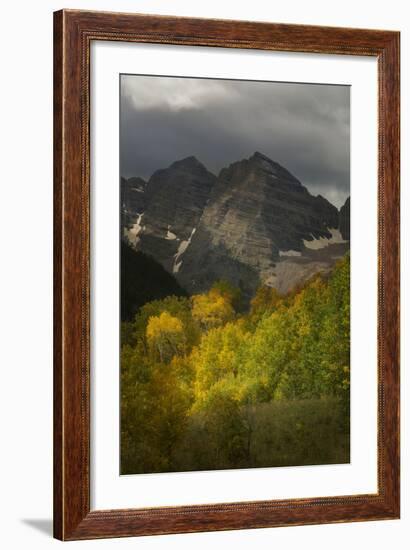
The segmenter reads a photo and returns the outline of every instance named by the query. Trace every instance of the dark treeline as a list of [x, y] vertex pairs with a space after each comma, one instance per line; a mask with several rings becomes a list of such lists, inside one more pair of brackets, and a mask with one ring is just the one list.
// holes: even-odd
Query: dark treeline
[[178, 296], [187, 296], [187, 292], [182, 289], [174, 277], [170, 274], [157, 262], [152, 258], [139, 251], [136, 251], [125, 242], [121, 240], [121, 321], [128, 321], [132, 320], [139, 308], [149, 301], [171, 295]]

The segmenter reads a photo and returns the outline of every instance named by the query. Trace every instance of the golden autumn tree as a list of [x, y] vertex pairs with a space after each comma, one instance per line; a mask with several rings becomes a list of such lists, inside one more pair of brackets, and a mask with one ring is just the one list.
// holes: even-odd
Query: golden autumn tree
[[165, 311], [158, 316], [154, 316], [149, 318], [146, 330], [146, 335], [149, 346], [154, 355], [158, 357], [161, 362], [167, 362], [171, 360], [173, 355], [184, 352], [185, 348], [185, 339], [183, 325], [181, 320]]
[[235, 311], [233, 307], [229, 296], [220, 292], [219, 290], [213, 288], [207, 294], [196, 295], [192, 296], [192, 316], [205, 331], [222, 325], [233, 319], [235, 315]]
[[191, 360], [195, 367], [196, 376], [195, 385], [195, 394], [198, 401], [203, 401], [207, 393], [216, 383], [222, 379], [231, 378], [237, 378], [242, 360], [242, 350], [246, 345], [248, 336], [239, 322], [230, 322], [224, 326], [211, 329], [203, 337], [199, 346], [192, 351]]
[[200, 333], [198, 325], [192, 318], [191, 305], [190, 299], [183, 297], [169, 296], [161, 300], [155, 300], [142, 306], [136, 316], [132, 324], [132, 327], [127, 329], [127, 333], [131, 333], [133, 340], [131, 343], [139, 342], [146, 351], [148, 346], [147, 337], [147, 329], [148, 323], [151, 317], [158, 317], [165, 312], [174, 317], [180, 320], [183, 326], [186, 344], [188, 352], [193, 345], [197, 344], [200, 337]]
[[121, 471], [125, 473], [180, 471], [235, 467], [245, 467], [299, 464], [340, 463], [346, 460], [349, 440], [350, 310], [350, 263], [347, 255], [329, 274], [317, 275], [285, 296], [266, 286], [259, 288], [246, 310], [239, 291], [228, 282], [218, 281], [205, 293], [183, 298], [172, 296], [150, 302], [141, 307], [133, 320], [122, 326], [121, 387]]

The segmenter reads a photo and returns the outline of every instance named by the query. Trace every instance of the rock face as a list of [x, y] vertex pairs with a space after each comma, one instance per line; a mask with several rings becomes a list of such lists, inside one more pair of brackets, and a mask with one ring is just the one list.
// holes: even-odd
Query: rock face
[[144, 210], [137, 214], [132, 225], [124, 230], [124, 234], [136, 248], [153, 257], [158, 261], [171, 273], [178, 273], [178, 258], [187, 248], [198, 224], [216, 179], [195, 157], [190, 157], [174, 162], [169, 168], [156, 171], [149, 180], [144, 193], [145, 201]]
[[285, 169], [262, 154], [256, 152], [251, 158], [234, 163], [221, 171], [201, 219], [195, 238], [184, 256], [180, 277], [182, 284], [190, 291], [200, 290], [210, 286], [215, 279], [226, 278], [248, 294], [260, 283], [276, 286], [275, 267], [281, 257], [298, 257], [309, 243], [319, 239], [331, 239], [332, 235], [328, 228], [338, 227], [338, 210], [322, 197], [313, 197], [301, 183]]
[[339, 229], [343, 238], [343, 239], [350, 240], [350, 197], [348, 197], [343, 205], [340, 210], [339, 219]]
[[[284, 292], [316, 272], [330, 270], [336, 259], [342, 256], [348, 247], [346, 232], [341, 234], [342, 214], [322, 196], [314, 197], [288, 170], [257, 151], [249, 158], [236, 162], [225, 168], [215, 178], [194, 156], [177, 162], [166, 169], [155, 172], [144, 188], [144, 212], [139, 211], [128, 227], [124, 229], [124, 234], [136, 248], [152, 256], [177, 278], [181, 285], [190, 292], [200, 292], [210, 288], [215, 280], [226, 279], [241, 288], [245, 297], [251, 297], [258, 286], [262, 284], [273, 286]], [[346, 217], [346, 208], [342, 216]]]
[[132, 224], [132, 220], [141, 212], [145, 210], [145, 197], [146, 181], [139, 177], [134, 177], [127, 179], [121, 178], [120, 198], [121, 202], [122, 225]]

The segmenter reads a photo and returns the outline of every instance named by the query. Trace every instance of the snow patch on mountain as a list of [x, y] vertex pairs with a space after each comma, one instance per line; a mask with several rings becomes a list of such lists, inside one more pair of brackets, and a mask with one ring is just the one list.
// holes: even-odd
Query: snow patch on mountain
[[174, 233], [170, 231], [171, 227], [169, 224], [167, 231], [166, 237], [166, 240], [176, 240], [177, 238], [177, 237]]
[[125, 227], [124, 230], [124, 235], [129, 241], [132, 245], [136, 246], [140, 240], [139, 234], [143, 231], [144, 227], [141, 226], [141, 221], [144, 214], [145, 213], [139, 213], [136, 221], [130, 228]]
[[312, 240], [303, 240], [303, 243], [306, 248], [313, 250], [318, 250], [326, 247], [332, 244], [346, 243], [347, 241], [343, 239], [342, 235], [339, 229], [333, 228], [326, 228], [331, 233], [332, 237], [328, 239], [328, 238], [324, 237], [316, 238], [312, 235]]
[[173, 269], [173, 273], [178, 273], [180, 268], [182, 264], [182, 259], [180, 262], [179, 260], [180, 258], [186, 251], [191, 242], [192, 238], [196, 231], [196, 228], [193, 228], [190, 235], [189, 239], [181, 241], [180, 246], [179, 244], [178, 250], [174, 257]]
[[279, 252], [279, 256], [284, 257], [297, 257], [302, 255], [301, 252], [293, 250], [289, 250], [283, 251], [280, 250]]
[[181, 266], [183, 262], [182, 259], [180, 262], [176, 263], [174, 263], [173, 269], [173, 273], [178, 273]]

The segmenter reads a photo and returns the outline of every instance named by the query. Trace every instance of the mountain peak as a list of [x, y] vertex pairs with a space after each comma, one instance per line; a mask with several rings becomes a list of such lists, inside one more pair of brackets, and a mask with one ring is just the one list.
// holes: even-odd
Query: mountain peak
[[225, 279], [242, 289], [244, 296], [251, 297], [259, 285], [265, 284], [286, 290], [297, 280], [303, 280], [315, 271], [319, 262], [332, 262], [349, 245], [341, 243], [330, 255], [320, 249], [316, 256], [310, 243], [330, 246], [332, 234], [327, 228], [340, 228], [344, 241], [349, 239], [349, 212], [345, 207], [341, 213], [323, 197], [315, 197], [285, 168], [261, 152], [257, 151], [222, 169], [218, 177], [209, 172], [195, 156], [187, 156], [157, 171], [151, 176], [144, 193], [123, 186], [123, 235], [139, 250], [155, 259], [192, 294], [209, 289], [215, 280]]
[[343, 239], [350, 240], [350, 196], [349, 196], [339, 211], [339, 228], [342, 235]]
[[273, 163], [273, 161], [266, 155], [258, 151], [255, 151], [251, 157], [250, 156], [249, 160], [262, 160], [266, 161], [270, 163]]
[[177, 161], [173, 162], [170, 167], [173, 168], [182, 168], [193, 169], [197, 168], [206, 169], [204, 165], [193, 155], [186, 157]]
[[334, 206], [327, 198], [320, 194], [319, 193], [316, 197], [317, 200], [324, 204], [329, 204], [333, 206]]
[[266, 155], [256, 150], [251, 157], [249, 157], [248, 161], [256, 165], [264, 171], [272, 175], [277, 178], [283, 179], [293, 183], [301, 185], [300, 181], [281, 165], [271, 159]]

